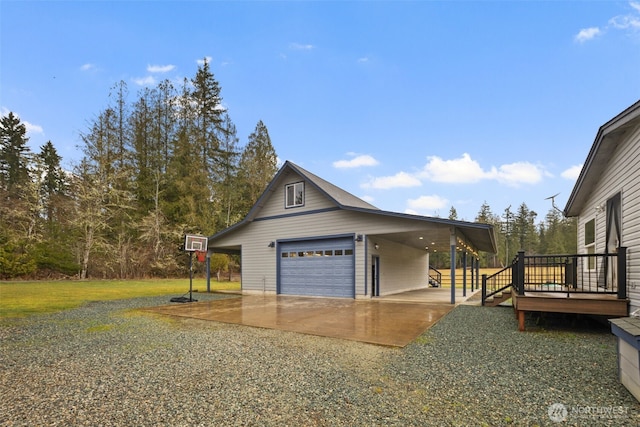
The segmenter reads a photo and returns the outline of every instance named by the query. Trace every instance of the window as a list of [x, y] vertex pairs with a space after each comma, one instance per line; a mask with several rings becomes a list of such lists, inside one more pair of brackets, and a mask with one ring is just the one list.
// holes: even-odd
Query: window
[[304, 204], [304, 183], [302, 182], [293, 184], [289, 184], [285, 186], [285, 207], [287, 208], [303, 206]]
[[585, 223], [584, 230], [585, 231], [584, 238], [584, 242], [585, 246], [587, 246], [595, 243], [595, 218]]
[[[595, 218], [586, 222], [584, 226], [584, 239], [585, 253], [589, 255], [595, 254]], [[586, 264], [587, 270], [594, 270], [596, 266], [596, 256], [589, 256]]]

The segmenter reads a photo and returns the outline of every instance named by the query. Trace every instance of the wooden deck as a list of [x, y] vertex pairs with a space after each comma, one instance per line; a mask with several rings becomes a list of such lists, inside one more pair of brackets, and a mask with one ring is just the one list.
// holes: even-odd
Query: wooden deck
[[619, 299], [614, 295], [610, 294], [566, 293], [525, 292], [525, 295], [518, 295], [514, 293], [512, 297], [513, 306], [518, 319], [519, 331], [525, 331], [525, 322], [524, 320], [526, 312], [543, 312], [570, 313], [592, 315], [600, 315], [614, 317], [621, 317], [628, 316], [629, 299]]

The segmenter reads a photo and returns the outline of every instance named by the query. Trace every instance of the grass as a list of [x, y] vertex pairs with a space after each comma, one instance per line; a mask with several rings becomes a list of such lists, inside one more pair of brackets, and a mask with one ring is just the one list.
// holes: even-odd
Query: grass
[[[189, 278], [183, 279], [114, 280], [60, 281], [4, 282], [0, 282], [0, 319], [23, 317], [36, 314], [55, 312], [75, 308], [89, 301], [102, 301], [164, 295], [182, 295], [189, 291]], [[219, 282], [211, 281], [211, 290], [240, 290], [240, 282]], [[206, 291], [206, 280], [201, 278], [195, 278], [193, 282], [193, 291]]]

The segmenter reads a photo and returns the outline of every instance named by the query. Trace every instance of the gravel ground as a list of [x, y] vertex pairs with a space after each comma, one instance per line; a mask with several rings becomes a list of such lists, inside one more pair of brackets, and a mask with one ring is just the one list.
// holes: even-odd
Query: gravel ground
[[[512, 309], [460, 305], [403, 350], [355, 342], [199, 320], [168, 318], [131, 309], [168, 303], [167, 297], [92, 303], [66, 312], [0, 322], [0, 426], [400, 426], [601, 425], [640, 426], [640, 405], [618, 381], [615, 337], [605, 327], [592, 333], [579, 328], [557, 329], [534, 327], [532, 331], [518, 332]], [[556, 410], [552, 415], [561, 417], [566, 409], [566, 422], [556, 424], [547, 413], [552, 404]], [[200, 301], [225, 296], [197, 294]]]

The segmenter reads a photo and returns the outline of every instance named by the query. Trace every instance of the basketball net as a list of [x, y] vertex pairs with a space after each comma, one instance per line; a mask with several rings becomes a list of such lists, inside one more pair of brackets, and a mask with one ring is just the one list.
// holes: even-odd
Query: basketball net
[[198, 263], [199, 262], [205, 262], [207, 252], [205, 251], [195, 251], [196, 253]]

